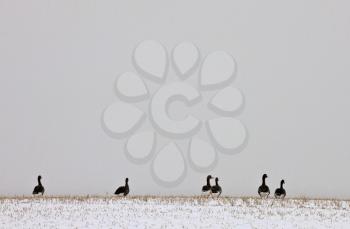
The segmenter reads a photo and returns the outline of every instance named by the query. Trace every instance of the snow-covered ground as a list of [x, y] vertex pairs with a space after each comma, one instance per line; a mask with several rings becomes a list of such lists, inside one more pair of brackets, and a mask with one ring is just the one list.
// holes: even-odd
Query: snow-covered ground
[[201, 197], [95, 197], [41, 197], [31, 198], [20, 197], [22, 198], [0, 198], [0, 228], [298, 228], [350, 228], [350, 201], [328, 200], [287, 199], [282, 201], [271, 199], [264, 200], [253, 198], [239, 198], [223, 197], [219, 199], [209, 199]]

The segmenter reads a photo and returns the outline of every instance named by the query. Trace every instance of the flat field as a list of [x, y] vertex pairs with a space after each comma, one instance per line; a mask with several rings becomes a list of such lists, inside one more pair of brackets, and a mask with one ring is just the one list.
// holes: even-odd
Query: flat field
[[249, 198], [219, 197], [219, 199], [202, 197], [167, 197], [147, 196], [111, 197], [106, 197], [4, 197], [0, 198], [0, 228], [309, 228], [346, 228], [350, 228], [350, 201], [333, 200], [286, 199], [284, 200]]

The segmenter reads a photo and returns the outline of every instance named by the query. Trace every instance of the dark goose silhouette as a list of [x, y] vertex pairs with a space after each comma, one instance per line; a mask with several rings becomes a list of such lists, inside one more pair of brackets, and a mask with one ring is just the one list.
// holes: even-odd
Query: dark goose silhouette
[[258, 194], [261, 196], [259, 197], [266, 198], [269, 196], [270, 192], [269, 187], [265, 184], [265, 180], [268, 176], [265, 174], [263, 174], [262, 179], [262, 184], [259, 188], [258, 190]]
[[280, 184], [280, 188], [277, 188], [275, 191], [275, 195], [274, 193], [275, 198], [282, 199], [284, 199], [286, 195], [286, 192], [284, 188], [283, 187], [284, 182], [285, 184], [284, 180], [281, 180]]
[[122, 186], [118, 187], [114, 194], [116, 195], [123, 194], [123, 196], [124, 196], [128, 195], [129, 191], [128, 178], [126, 178], [125, 181], [125, 186]]
[[207, 179], [207, 184], [202, 187], [202, 192], [204, 193], [212, 190], [211, 189], [210, 179], [212, 179], [212, 176], [210, 175], [208, 175], [206, 181]]
[[211, 192], [216, 194], [217, 193], [218, 193], [217, 197], [218, 197], [220, 196], [222, 192], [222, 188], [220, 187], [218, 183], [219, 180], [216, 176], [215, 181], [215, 185], [211, 187]]
[[39, 175], [37, 179], [38, 181], [38, 185], [34, 187], [33, 193], [31, 194], [36, 195], [40, 193], [42, 194], [40, 195], [43, 195], [45, 191], [45, 189], [41, 182], [41, 178], [43, 178]]

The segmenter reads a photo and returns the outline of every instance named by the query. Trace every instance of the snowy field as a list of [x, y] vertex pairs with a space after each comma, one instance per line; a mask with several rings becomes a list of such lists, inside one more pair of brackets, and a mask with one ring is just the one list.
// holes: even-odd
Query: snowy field
[[239, 198], [223, 197], [219, 199], [210, 199], [198, 197], [71, 197], [22, 197], [18, 198], [0, 198], [0, 228], [319, 228], [350, 228], [350, 201], [328, 200], [287, 199], [283, 201], [271, 199], [264, 200], [253, 198]]

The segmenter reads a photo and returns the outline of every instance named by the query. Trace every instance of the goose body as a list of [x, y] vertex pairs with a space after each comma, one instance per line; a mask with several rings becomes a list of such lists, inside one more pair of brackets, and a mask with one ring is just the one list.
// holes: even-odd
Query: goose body
[[204, 193], [212, 190], [211, 189], [210, 179], [212, 179], [212, 177], [213, 176], [209, 175], [207, 177], [207, 184], [202, 187], [202, 192]]
[[114, 194], [116, 195], [123, 194], [123, 196], [124, 196], [128, 195], [129, 191], [128, 178], [126, 178], [125, 181], [125, 186], [122, 186], [118, 187]]
[[275, 198], [280, 199], [284, 199], [286, 195], [286, 192], [284, 188], [283, 187], [284, 182], [285, 184], [284, 180], [281, 180], [280, 187], [281, 188], [277, 188], [275, 191], [275, 195], [274, 193]]
[[263, 198], [267, 198], [269, 196], [270, 192], [269, 187], [266, 185], [265, 180], [267, 177], [267, 176], [265, 173], [262, 177], [262, 185], [258, 188], [258, 192], [259, 196]]
[[45, 191], [45, 189], [41, 182], [41, 176], [39, 175], [37, 179], [38, 181], [38, 185], [34, 187], [34, 189], [32, 193], [33, 195], [37, 195], [37, 194], [41, 193], [41, 195], [43, 195]]
[[211, 193], [218, 194], [217, 197], [219, 197], [221, 195], [222, 191], [221, 185], [220, 187], [218, 183], [219, 180], [216, 176], [215, 181], [215, 185], [211, 187]]

